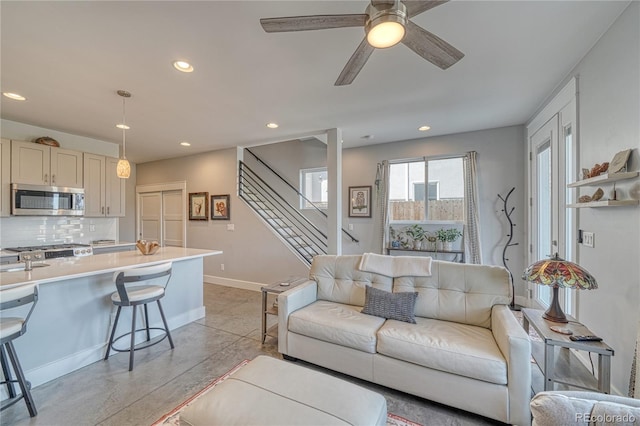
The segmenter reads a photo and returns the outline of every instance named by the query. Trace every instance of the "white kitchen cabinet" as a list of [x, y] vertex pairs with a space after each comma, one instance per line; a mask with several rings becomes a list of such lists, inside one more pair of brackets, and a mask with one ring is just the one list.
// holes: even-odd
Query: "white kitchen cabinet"
[[76, 151], [29, 142], [11, 140], [11, 183], [16, 183], [70, 187], [83, 187], [83, 153]]
[[125, 183], [124, 179], [118, 178], [116, 174], [116, 170], [118, 159], [89, 153], [84, 153], [85, 217], [121, 217], [125, 216]]
[[11, 164], [10, 151], [10, 140], [6, 139], [0, 139], [0, 216], [10, 216], [10, 200], [11, 196], [10, 187], [10, 168]]

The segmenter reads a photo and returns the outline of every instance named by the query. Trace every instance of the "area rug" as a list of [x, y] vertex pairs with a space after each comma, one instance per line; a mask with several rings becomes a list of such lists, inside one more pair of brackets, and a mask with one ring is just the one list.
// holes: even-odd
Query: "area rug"
[[[194, 402], [201, 396], [218, 384], [222, 382], [249, 362], [249, 360], [244, 360], [234, 367], [228, 372], [216, 379], [204, 388], [189, 398], [156, 421], [154, 422], [152, 426], [180, 426], [180, 412]], [[397, 415], [389, 413], [387, 417], [387, 426], [422, 426], [418, 423], [416, 423]]]

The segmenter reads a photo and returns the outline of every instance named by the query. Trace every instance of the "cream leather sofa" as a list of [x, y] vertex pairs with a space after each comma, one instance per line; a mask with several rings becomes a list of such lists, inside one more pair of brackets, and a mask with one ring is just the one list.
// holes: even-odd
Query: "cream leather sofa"
[[[527, 335], [507, 306], [511, 299], [511, 288], [507, 270], [501, 267], [432, 261], [430, 276], [388, 276], [358, 270], [362, 256], [349, 255], [341, 256], [326, 255], [314, 257], [308, 281], [279, 295], [278, 347], [283, 355], [304, 360], [336, 371], [507, 423], [525, 425], [532, 423], [529, 405], [531, 397], [530, 343]], [[417, 292], [414, 324], [362, 314], [366, 285], [392, 292]]]

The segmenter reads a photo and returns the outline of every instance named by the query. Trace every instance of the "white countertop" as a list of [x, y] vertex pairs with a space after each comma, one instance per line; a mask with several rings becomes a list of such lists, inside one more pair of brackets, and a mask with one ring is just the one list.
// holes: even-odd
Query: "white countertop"
[[176, 261], [221, 254], [223, 251], [173, 247], [163, 247], [153, 255], [144, 256], [138, 251], [126, 251], [93, 255], [81, 257], [69, 257], [53, 259], [47, 259], [44, 263], [51, 265], [47, 267], [37, 267], [30, 271], [0, 272], [0, 288], [4, 289], [30, 283], [43, 284], [68, 279], [78, 278], [112, 272], [142, 266], [149, 266], [169, 261]]

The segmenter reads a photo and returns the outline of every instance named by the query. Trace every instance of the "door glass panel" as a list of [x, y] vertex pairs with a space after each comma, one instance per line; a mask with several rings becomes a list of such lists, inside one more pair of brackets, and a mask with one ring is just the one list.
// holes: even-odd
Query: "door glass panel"
[[[552, 248], [551, 243], [552, 239], [552, 192], [551, 169], [551, 148], [549, 142], [540, 147], [537, 153], [537, 195], [536, 200], [538, 216], [537, 235], [537, 247], [536, 258], [541, 259], [548, 258], [551, 253]], [[538, 286], [537, 291], [539, 302], [547, 307], [550, 302], [551, 288], [548, 286]]]
[[[573, 198], [575, 192], [565, 186], [575, 180], [574, 143], [572, 128], [573, 126], [569, 125], [564, 128], [564, 156], [565, 160], [564, 169], [565, 183], [564, 181], [565, 206], [574, 202]], [[575, 210], [564, 207], [565, 217], [565, 222], [564, 226], [565, 230], [564, 258], [567, 260], [575, 260], [574, 245], [575, 237], [574, 220]], [[574, 301], [569, 292], [572, 290], [565, 289], [565, 295], [564, 312], [570, 314], [574, 312], [573, 305]]]

